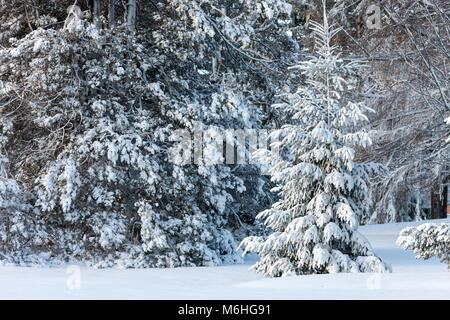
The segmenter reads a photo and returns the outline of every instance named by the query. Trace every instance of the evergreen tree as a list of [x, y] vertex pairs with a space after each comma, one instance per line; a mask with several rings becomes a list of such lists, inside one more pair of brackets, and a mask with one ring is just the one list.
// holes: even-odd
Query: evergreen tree
[[[202, 2], [174, 0], [152, 13], [159, 26], [148, 25], [131, 33], [128, 25], [119, 23], [112, 29], [103, 29], [84, 15], [63, 24], [50, 15], [31, 21], [32, 31], [22, 22], [15, 27], [10, 25], [15, 17], [8, 17], [10, 6], [0, 7], [0, 23], [10, 26], [0, 37], [7, 44], [0, 49], [0, 102], [2, 109], [0, 127], [5, 136], [2, 151], [10, 161], [8, 172], [20, 188], [15, 188], [14, 206], [21, 205], [21, 216], [37, 220], [24, 229], [33, 241], [19, 239], [16, 246], [9, 246], [11, 229], [1, 230], [0, 246], [15, 256], [18, 263], [35, 260], [26, 249], [26, 243], [33, 243], [34, 253], [49, 252], [53, 261], [83, 260], [98, 266], [151, 267], [210, 265], [238, 261], [236, 234], [239, 224], [235, 222], [252, 207], [261, 208], [265, 194], [257, 168], [234, 165], [212, 165], [204, 161], [186, 165], [175, 162], [170, 156], [177, 128], [192, 131], [199, 125], [201, 129], [256, 128], [260, 125], [261, 110], [256, 103], [272, 94], [264, 89], [277, 83], [261, 72], [256, 79], [253, 65], [268, 61], [258, 56], [252, 38], [277, 26], [271, 21], [289, 7], [284, 1], [267, 2], [245, 1], [220, 15], [212, 8], [225, 7], [223, 1]], [[255, 3], [257, 8], [249, 19], [237, 14], [240, 8], [253, 11]], [[238, 72], [230, 69], [235, 60], [248, 67]], [[8, 219], [13, 210], [10, 204], [1, 221]], [[254, 30], [269, 22], [262, 32]], [[43, 230], [35, 230], [33, 226], [42, 226]], [[228, 56], [221, 52], [232, 51]]]
[[280, 199], [271, 208], [260, 213], [257, 218], [264, 219], [265, 224], [274, 231], [267, 237], [247, 237], [241, 244], [247, 252], [257, 252], [261, 258], [252, 268], [271, 277], [298, 274], [346, 272], [387, 272], [391, 268], [374, 254], [367, 240], [357, 231], [360, 221], [368, 216], [368, 176], [381, 170], [383, 166], [367, 163], [356, 163], [355, 158], [355, 147], [370, 147], [371, 141], [367, 133], [358, 129], [358, 125], [367, 120], [364, 112], [370, 110], [361, 103], [345, 101], [344, 91], [351, 89], [350, 75], [361, 65], [345, 63], [340, 57], [337, 48], [331, 44], [331, 40], [340, 30], [329, 26], [324, 2], [323, 24], [311, 22], [316, 44], [315, 55], [296, 66], [306, 78], [305, 84], [289, 97], [289, 102], [277, 106], [291, 121], [272, 133], [272, 151], [258, 151], [257, 156], [270, 164], [271, 180], [279, 185], [274, 189], [280, 192]]
[[[35, 195], [35, 206], [48, 234], [39, 248], [46, 251], [49, 246], [56, 260], [80, 259], [103, 266], [114, 264], [125, 266], [177, 266], [208, 265], [237, 260], [235, 251], [236, 243], [227, 225], [226, 204], [234, 200], [226, 190], [244, 189], [242, 180], [232, 174], [228, 166], [188, 165], [176, 165], [170, 157], [172, 131], [178, 128], [189, 128], [200, 117], [213, 117], [219, 121], [230, 116], [232, 110], [238, 118], [248, 111], [237, 104], [236, 94], [231, 90], [214, 94], [218, 100], [208, 101], [190, 101], [186, 95], [181, 102], [169, 96], [153, 76], [161, 61], [145, 53], [145, 48], [124, 30], [98, 30], [95, 25], [81, 20], [62, 30], [37, 30], [14, 43], [11, 49], [2, 50], [0, 63], [3, 67], [1, 75], [5, 89], [2, 98], [12, 112], [2, 119], [3, 128], [10, 121], [11, 127], [5, 148], [14, 161], [13, 171]], [[16, 105], [11, 99], [15, 92], [31, 93]], [[19, 244], [10, 250], [24, 249]], [[28, 228], [22, 234], [33, 233]]]

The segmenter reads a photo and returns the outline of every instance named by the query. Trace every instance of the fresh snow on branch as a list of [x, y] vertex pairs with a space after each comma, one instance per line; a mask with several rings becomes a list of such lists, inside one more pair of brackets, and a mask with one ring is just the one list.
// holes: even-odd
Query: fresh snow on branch
[[435, 223], [425, 223], [415, 227], [408, 227], [402, 230], [399, 235], [396, 244], [402, 247], [406, 250], [413, 250], [413, 252], [417, 254], [416, 258], [421, 259], [428, 259], [432, 257], [437, 257], [443, 262], [448, 264], [450, 271], [450, 224], [446, 223], [437, 224]]

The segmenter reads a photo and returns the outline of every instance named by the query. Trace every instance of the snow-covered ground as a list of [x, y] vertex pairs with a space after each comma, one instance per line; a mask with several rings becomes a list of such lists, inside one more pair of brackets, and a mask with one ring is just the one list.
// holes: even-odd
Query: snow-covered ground
[[[406, 226], [418, 225], [425, 222], [365, 226], [360, 229], [368, 238], [377, 254], [391, 263], [393, 271], [391, 274], [348, 274], [314, 275], [269, 279], [247, 270], [257, 260], [255, 256], [246, 258], [244, 265], [190, 268], [125, 270], [113, 269], [90, 269], [83, 267], [70, 266], [66, 268], [40, 268], [0, 267], [0, 299], [450, 299], [450, 274], [446, 265], [435, 259], [425, 261], [415, 259], [412, 251], [405, 251], [394, 244], [400, 230]], [[435, 220], [440, 223], [445, 220]]]

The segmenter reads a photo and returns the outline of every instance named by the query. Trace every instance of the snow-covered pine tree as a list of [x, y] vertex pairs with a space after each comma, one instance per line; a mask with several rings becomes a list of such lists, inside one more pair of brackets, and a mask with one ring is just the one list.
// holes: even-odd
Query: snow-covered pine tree
[[370, 175], [380, 169], [380, 165], [355, 162], [355, 147], [368, 147], [371, 141], [367, 133], [356, 127], [368, 119], [363, 113], [368, 110], [362, 103], [345, 101], [344, 93], [351, 88], [351, 82], [343, 78], [362, 66], [343, 62], [336, 47], [331, 44], [331, 40], [339, 31], [328, 24], [326, 9], [323, 2], [323, 24], [311, 22], [315, 38], [316, 54], [297, 66], [306, 78], [306, 82], [290, 98], [288, 103], [282, 103], [277, 106], [292, 121], [272, 133], [272, 151], [262, 150], [257, 152], [257, 156], [270, 164], [271, 179], [279, 185], [274, 189], [280, 192], [280, 199], [271, 208], [260, 213], [257, 218], [265, 220], [265, 224], [274, 231], [267, 237], [247, 237], [240, 245], [248, 252], [257, 252], [261, 259], [251, 268], [271, 277], [299, 274], [348, 272], [388, 272], [391, 268], [374, 254], [368, 241], [357, 230], [361, 219], [368, 216], [367, 198], [368, 194], [367, 181]]
[[[265, 88], [276, 88], [276, 76], [270, 77], [255, 66], [270, 63], [257, 52], [264, 34], [277, 30], [277, 17], [290, 8], [287, 2], [246, 0], [230, 4], [220, 0], [202, 1], [173, 0], [157, 3], [160, 9], [151, 13], [157, 22], [130, 34], [126, 25], [117, 24], [114, 30], [100, 29], [88, 19], [75, 19], [59, 30], [50, 10], [44, 24], [32, 21], [28, 30], [26, 21], [2, 34], [1, 40], [7, 44], [0, 49], [0, 103], [2, 107], [1, 129], [6, 136], [2, 151], [10, 159], [9, 173], [24, 189], [18, 192], [28, 192], [40, 214], [35, 217], [45, 226], [46, 236], [34, 248], [52, 252], [52, 261], [83, 260], [100, 266], [151, 267], [209, 265], [238, 260], [234, 233], [242, 212], [260, 206], [264, 193], [257, 168], [234, 165], [209, 165], [202, 162], [195, 165], [179, 165], [170, 158], [172, 132], [178, 129], [193, 130], [198, 123], [206, 128], [213, 126], [221, 130], [231, 128], [257, 128], [260, 124], [259, 103], [273, 94]], [[14, 17], [7, 18], [10, 7], [2, 7], [0, 22], [8, 26]], [[27, 244], [25, 239], [9, 250], [20, 255]], [[241, 9], [254, 12], [252, 16], [241, 15]], [[220, 15], [215, 9], [220, 7], [224, 9]]]
[[[242, 180], [232, 174], [228, 166], [178, 165], [170, 160], [170, 137], [175, 128], [188, 128], [200, 117], [212, 117], [218, 121], [240, 117], [249, 110], [242, 109], [236, 94], [227, 88], [215, 95], [212, 101], [196, 101], [185, 95], [180, 102], [163, 91], [162, 84], [154, 77], [161, 61], [145, 53], [145, 48], [126, 31], [125, 25], [115, 30], [100, 30], [93, 24], [81, 20], [65, 29], [35, 30], [22, 39], [14, 41], [12, 48], [1, 51], [0, 83], [6, 88], [0, 96], [9, 114], [2, 122], [2, 130], [9, 122], [11, 128], [6, 135], [5, 150], [14, 160], [11, 171], [36, 195], [35, 204], [49, 236], [40, 247], [49, 246], [55, 261], [77, 259], [103, 266], [113, 265], [155, 267], [207, 265], [236, 260], [235, 241], [227, 225], [226, 205], [233, 200], [227, 190], [236, 189], [244, 190]], [[26, 98], [14, 100], [15, 92], [30, 92]], [[25, 247], [22, 241], [10, 250], [19, 251]]]
[[450, 271], [450, 223], [425, 223], [416, 227], [408, 227], [402, 230], [400, 233], [396, 243], [406, 250], [413, 250], [413, 252], [417, 254], [416, 258], [421, 259], [428, 259], [432, 257], [440, 258], [442, 262], [447, 263]]

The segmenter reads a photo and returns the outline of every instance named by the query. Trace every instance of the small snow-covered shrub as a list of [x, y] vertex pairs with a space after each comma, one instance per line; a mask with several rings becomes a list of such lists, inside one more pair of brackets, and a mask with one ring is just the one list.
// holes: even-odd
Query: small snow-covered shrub
[[428, 259], [431, 257], [435, 257], [440, 258], [442, 262], [446, 262], [450, 268], [450, 260], [449, 256], [450, 246], [450, 224], [446, 223], [437, 224], [433, 223], [426, 223], [416, 227], [407, 227], [401, 231], [397, 240], [397, 244], [407, 250], [413, 250], [413, 252], [417, 254], [416, 258], [421, 259]]

